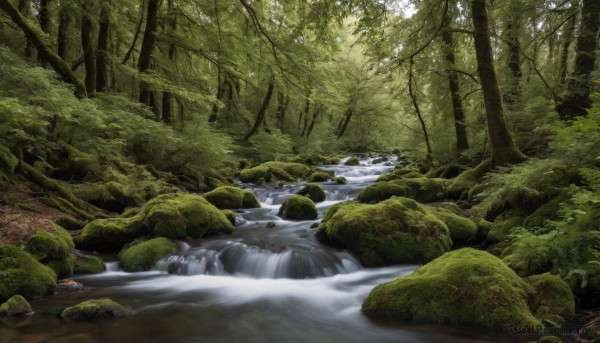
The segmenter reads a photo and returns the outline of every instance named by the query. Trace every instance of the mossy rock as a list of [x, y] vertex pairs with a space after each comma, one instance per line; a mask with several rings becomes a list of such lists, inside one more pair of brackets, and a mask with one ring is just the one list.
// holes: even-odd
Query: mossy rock
[[19, 294], [27, 298], [30, 298], [35, 296], [51, 294], [56, 286], [57, 278], [56, 273], [49, 267], [42, 264], [25, 251], [15, 246], [0, 243], [0, 301], [6, 300], [14, 295]]
[[18, 163], [18, 159], [8, 148], [3, 145], [0, 145], [0, 171], [6, 174], [10, 174], [14, 173], [14, 171]]
[[419, 178], [413, 179], [398, 179], [386, 182], [378, 182], [365, 188], [358, 196], [358, 201], [366, 203], [375, 203], [389, 198], [393, 196], [409, 197], [421, 202], [429, 202], [437, 200], [444, 195], [445, 180], [441, 179]]
[[354, 201], [348, 201], [336, 204], [328, 209], [317, 231], [317, 236], [321, 241], [337, 243], [355, 253], [363, 264], [370, 267], [403, 263], [425, 263], [441, 255], [450, 249], [452, 243], [447, 226], [441, 221], [426, 207], [411, 199], [398, 197], [394, 197], [374, 205], [361, 204]]
[[285, 200], [279, 210], [279, 215], [283, 216], [284, 218], [296, 220], [312, 220], [317, 218], [318, 214], [315, 204], [310, 198], [305, 196], [299, 195], [292, 195]]
[[308, 182], [314, 183], [315, 182], [324, 182], [329, 181], [332, 177], [333, 176], [328, 173], [320, 171], [317, 171], [310, 175], [309, 179], [308, 177]]
[[441, 208], [431, 208], [433, 214], [440, 220], [445, 223], [449, 230], [451, 239], [455, 243], [468, 243], [473, 241], [477, 238], [478, 227], [472, 220], [458, 215], [449, 210]]
[[491, 167], [491, 159], [486, 159], [477, 166], [471, 169], [469, 169], [459, 174], [456, 178], [452, 179], [452, 180], [447, 189], [447, 193], [449, 197], [458, 199], [466, 196], [470, 188], [476, 185], [481, 178]]
[[526, 281], [536, 290], [529, 302], [529, 307], [539, 320], [547, 322], [556, 326], [560, 326], [573, 319], [575, 314], [575, 303], [574, 296], [568, 284], [558, 276], [547, 273], [527, 277]]
[[240, 181], [245, 183], [250, 182], [258, 182], [261, 178], [267, 182], [271, 181], [271, 175], [269, 172], [269, 168], [265, 166], [255, 166], [257, 167], [248, 168], [241, 170], [239, 176]]
[[[308, 166], [300, 163], [289, 163], [285, 162], [269, 161], [271, 162], [266, 162], [260, 165], [270, 168], [273, 168], [285, 171], [288, 174], [294, 178], [298, 179], [302, 179], [308, 177], [312, 173], [312, 169]], [[292, 179], [288, 181], [293, 181]]]
[[207, 193], [203, 194], [203, 197], [216, 207], [220, 209], [230, 209], [253, 208], [260, 208], [261, 206], [259, 201], [253, 193], [249, 191], [235, 187], [229, 186], [217, 188]]
[[487, 329], [506, 330], [512, 325], [542, 325], [529, 310], [527, 303], [528, 296], [533, 293], [533, 288], [517, 275], [499, 259], [486, 252], [468, 248], [464, 248], [447, 253], [425, 265], [409, 275], [375, 287], [363, 303], [362, 310], [368, 316], [433, 323], [446, 323], [470, 325]]
[[220, 211], [201, 196], [191, 194], [174, 193], [162, 195], [152, 200], [142, 207], [142, 212], [136, 217], [141, 217], [143, 225], [149, 234], [156, 237], [165, 237], [175, 239], [182, 239], [189, 236], [195, 238], [223, 233], [229, 234], [233, 232], [233, 226], [221, 211]]
[[123, 246], [139, 237], [146, 235], [148, 231], [141, 221], [141, 213], [133, 217], [123, 218], [114, 218], [98, 219], [87, 224], [83, 229], [80, 236], [75, 239], [80, 247], [103, 251], [119, 251]]
[[231, 224], [235, 226], [236, 222], [236, 217], [235, 213], [231, 210], [222, 210], [220, 211], [224, 214]]
[[133, 206], [139, 206], [143, 204], [145, 200], [140, 194], [136, 194], [127, 190], [125, 186], [117, 182], [112, 181], [104, 183], [85, 183], [74, 187], [73, 192], [76, 196], [100, 208], [121, 213], [125, 208]]
[[390, 181], [398, 179], [421, 178], [425, 177], [417, 168], [409, 167], [405, 167], [396, 169], [390, 173], [382, 175], [378, 177], [377, 181]]
[[515, 227], [520, 227], [523, 223], [526, 217], [526, 213], [520, 209], [512, 209], [505, 212], [500, 215], [493, 221], [493, 225], [486, 238], [486, 243], [489, 244], [497, 243], [506, 240], [508, 235], [510, 235]]
[[508, 210], [518, 210], [522, 211], [524, 216], [526, 217], [536, 209], [540, 207], [544, 203], [545, 197], [544, 193], [532, 188], [524, 187], [515, 187], [511, 188], [505, 188], [485, 198], [483, 201], [472, 208], [473, 216], [480, 217], [490, 221], [494, 221], [496, 217]]
[[358, 158], [354, 157], [351, 157], [343, 163], [345, 164], [343, 165], [348, 166], [359, 166], [360, 164], [360, 162]]
[[37, 260], [53, 269], [59, 277], [72, 275], [74, 266], [74, 244], [71, 235], [64, 229], [57, 225], [53, 225], [57, 233], [52, 233], [44, 229], [38, 229], [34, 235], [29, 238], [25, 247], [26, 251], [32, 255]]
[[62, 311], [60, 316], [65, 319], [79, 321], [102, 319], [107, 319], [128, 316], [133, 314], [132, 310], [110, 299], [105, 298], [101, 299], [88, 300], [71, 307], [66, 308]]
[[335, 180], [337, 184], [343, 185], [347, 184], [347, 179], [344, 177], [335, 177]]
[[131, 246], [124, 248], [118, 255], [120, 267], [125, 271], [132, 272], [136, 272], [149, 270], [163, 257], [176, 251], [175, 245], [169, 240], [163, 237], [159, 237], [146, 241], [140, 242]]
[[309, 197], [312, 201], [316, 203], [324, 201], [326, 197], [324, 191], [321, 186], [315, 183], [308, 183], [296, 194]]
[[100, 273], [106, 270], [106, 266], [103, 260], [95, 256], [85, 255], [80, 257], [76, 256], [74, 268], [74, 274], [91, 274]]
[[310, 166], [331, 165], [336, 165], [340, 163], [340, 158], [334, 157], [325, 156], [318, 154], [301, 154], [303, 155], [296, 156], [289, 158], [286, 162], [296, 163], [300, 163], [305, 164]]
[[30, 305], [23, 296], [19, 295], [14, 295], [5, 302], [0, 305], [0, 316], [16, 317], [21, 316], [26, 316], [34, 313]]
[[456, 177], [468, 169], [469, 168], [461, 164], [453, 163], [448, 164], [440, 166], [434, 169], [430, 170], [427, 174], [428, 177], [437, 178], [441, 178], [450, 179]]
[[375, 159], [370, 163], [373, 164], [378, 164], [389, 161], [389, 158], [386, 156], [382, 156], [380, 157]]

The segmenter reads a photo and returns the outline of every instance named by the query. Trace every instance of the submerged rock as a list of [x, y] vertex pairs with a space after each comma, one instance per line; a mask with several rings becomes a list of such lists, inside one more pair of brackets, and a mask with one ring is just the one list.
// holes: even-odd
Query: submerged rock
[[25, 316], [33, 314], [33, 311], [30, 305], [23, 296], [19, 295], [14, 295], [4, 303], [0, 305], [0, 316], [8, 316], [10, 317]]
[[316, 207], [314, 203], [309, 197], [298, 195], [292, 195], [284, 201], [282, 205], [279, 210], [279, 214], [286, 218], [296, 220], [311, 220], [317, 218], [318, 214]]
[[317, 237], [322, 241], [338, 243], [355, 253], [365, 266], [377, 266], [404, 263], [425, 263], [441, 255], [450, 249], [452, 243], [448, 229], [444, 223], [435, 217], [429, 209], [411, 199], [398, 197], [394, 197], [374, 205], [361, 204], [354, 201], [348, 201], [336, 204], [326, 212], [322, 222], [317, 231]]
[[254, 208], [259, 208], [261, 207], [260, 203], [256, 197], [252, 192], [235, 187], [229, 186], [223, 186], [215, 189], [207, 193], [203, 194], [203, 197], [216, 207], [220, 209], [231, 209]]
[[308, 183], [296, 194], [309, 197], [312, 201], [316, 203], [324, 201], [326, 197], [324, 191], [321, 186], [315, 183]]
[[15, 246], [0, 243], [0, 301], [10, 298], [14, 295], [19, 294], [28, 298], [40, 295], [45, 295], [50, 294], [55, 290], [57, 279], [56, 273], [50, 268], [40, 263], [25, 251]]
[[162, 237], [161, 237], [145, 241], [143, 241], [128, 247], [125, 247], [118, 255], [120, 267], [125, 271], [134, 272], [150, 270], [161, 258], [176, 251], [175, 245], [169, 240]]
[[104, 298], [102, 299], [97, 299], [85, 301], [77, 305], [67, 308], [62, 311], [60, 316], [66, 319], [79, 321], [88, 320], [113, 318], [127, 316], [133, 314], [132, 310], [110, 299]]
[[418, 269], [414, 273], [375, 287], [364, 302], [362, 308], [363, 313], [370, 316], [435, 323], [451, 323], [471, 325], [484, 328], [506, 330], [512, 325], [542, 325], [529, 310], [527, 303], [528, 296], [534, 292], [533, 288], [517, 275], [499, 259], [486, 252], [469, 248], [465, 248], [447, 253]]

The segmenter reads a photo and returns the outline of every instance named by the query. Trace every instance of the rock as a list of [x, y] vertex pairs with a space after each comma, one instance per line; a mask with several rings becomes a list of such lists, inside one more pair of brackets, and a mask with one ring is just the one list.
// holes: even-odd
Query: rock
[[85, 249], [104, 251], [118, 251], [123, 246], [139, 237], [146, 235], [148, 232], [147, 228], [143, 225], [141, 212], [133, 217], [123, 218], [114, 218], [98, 219], [91, 222], [84, 227], [81, 233], [77, 238], [78, 247]]
[[298, 195], [292, 195], [284, 201], [282, 205], [279, 210], [279, 215], [281, 215], [285, 218], [296, 220], [311, 220], [317, 218], [318, 214], [316, 207], [313, 201], [309, 198], [304, 196]]
[[236, 218], [237, 220], [235, 213], [231, 210], [222, 210], [220, 211], [224, 214], [231, 224], [235, 226], [236, 222]]
[[111, 299], [104, 298], [102, 299], [97, 299], [85, 301], [77, 305], [64, 309], [61, 313], [61, 317], [66, 319], [78, 321], [101, 319], [113, 318], [127, 316], [133, 314], [132, 310], [122, 305], [111, 300]]
[[375, 159], [370, 163], [374, 165], [375, 164], [379, 164], [385, 162], [386, 162], [390, 159], [389, 158], [385, 156], [381, 156], [381, 157]]
[[270, 229], [276, 227], [276, 224], [273, 222], [268, 222], [265, 227]]
[[529, 306], [532, 311], [539, 320], [557, 324], [556, 326], [561, 326], [574, 318], [575, 312], [575, 303], [574, 296], [568, 284], [558, 276], [547, 273], [527, 277], [526, 281], [535, 289], [535, 293], [530, 297]]
[[81, 256], [76, 256], [74, 268], [74, 274], [93, 274], [102, 272], [106, 270], [106, 267], [104, 261], [98, 257], [94, 256], [85, 255]]
[[452, 180], [447, 189], [447, 193], [449, 197], [457, 199], [460, 198], [465, 197], [470, 188], [476, 185], [481, 178], [491, 167], [491, 159], [486, 159], [477, 166], [475, 168], [469, 169], [459, 174], [456, 178], [452, 179]]
[[512, 325], [542, 325], [533, 315], [527, 305], [527, 297], [533, 293], [533, 288], [517, 275], [499, 259], [486, 252], [468, 248], [464, 248], [447, 253], [425, 265], [409, 275], [375, 287], [363, 303], [362, 310], [367, 316], [435, 323], [465, 324], [490, 329], [506, 330]]
[[19, 295], [14, 295], [5, 302], [0, 305], [0, 316], [14, 317], [32, 315], [33, 311], [30, 305], [23, 296]]
[[260, 178], [264, 180], [263, 182], [270, 181], [271, 175], [269, 172], [269, 168], [264, 166], [259, 166], [251, 168], [247, 168], [240, 171], [239, 177], [240, 181], [245, 183], [248, 182], [259, 182]]
[[348, 201], [333, 205], [326, 213], [317, 231], [317, 236], [321, 241], [337, 243], [353, 252], [365, 266], [369, 267], [405, 263], [425, 263], [441, 255], [450, 249], [452, 243], [448, 229], [444, 223], [435, 217], [429, 209], [411, 199], [398, 197], [394, 197], [374, 205], [361, 204], [354, 201]]
[[497, 243], [506, 240], [508, 235], [510, 235], [513, 229], [513, 228], [521, 226], [526, 217], [526, 213], [520, 209], [512, 209], [503, 213], [497, 217], [493, 222], [491, 229], [488, 233], [486, 239], [486, 243], [489, 244]]
[[474, 241], [477, 237], [478, 229], [477, 225], [469, 219], [458, 215], [449, 210], [442, 208], [431, 208], [434, 215], [440, 220], [445, 223], [449, 230], [451, 239], [455, 243], [466, 243]]
[[317, 182], [325, 182], [332, 178], [333, 176], [328, 173], [320, 171], [315, 171], [308, 179], [308, 181], [312, 183]]
[[396, 169], [390, 173], [382, 175], [378, 177], [377, 181], [390, 181], [399, 179], [422, 178], [426, 176], [420, 173], [418, 168], [410, 167], [404, 167], [402, 168]]
[[0, 243], [0, 301], [6, 300], [14, 295], [19, 294], [27, 298], [34, 297], [34, 296], [51, 294], [55, 289], [57, 280], [56, 273], [50, 268], [40, 263], [29, 254], [23, 250], [15, 246]]
[[216, 207], [220, 209], [230, 209], [253, 208], [260, 208], [261, 206], [259, 201], [252, 192], [235, 187], [229, 186], [217, 188], [207, 193], [203, 194], [203, 197]]
[[359, 202], [371, 203], [375, 203], [389, 198], [393, 196], [399, 196], [412, 198], [420, 202], [429, 202], [437, 200], [443, 197], [446, 180], [442, 179], [418, 178], [412, 179], [400, 179], [384, 182], [378, 182], [365, 188], [358, 196]]
[[64, 228], [54, 224], [55, 234], [45, 229], [38, 229], [34, 235], [30, 237], [26, 245], [26, 251], [32, 255], [37, 260], [53, 269], [58, 276], [65, 276], [73, 274], [74, 262], [74, 244], [71, 236]]
[[84, 285], [76, 281], [69, 279], [64, 279], [59, 281], [57, 286], [55, 290], [58, 293], [68, 293], [80, 291], [84, 289]]
[[241, 182], [259, 182], [261, 178], [266, 182], [273, 182], [279, 180], [289, 182], [308, 177], [311, 173], [312, 169], [304, 164], [298, 163], [279, 162], [271, 161], [252, 168], [248, 168], [241, 171], [239, 177]]
[[343, 165], [350, 166], [358, 166], [360, 165], [360, 161], [355, 157], [351, 157], [343, 163], [345, 164]]
[[347, 184], [347, 179], [344, 177], [336, 177], [335, 180], [337, 184], [343, 185]]
[[312, 201], [316, 203], [321, 202], [325, 200], [325, 195], [324, 191], [321, 186], [315, 183], [308, 183], [296, 194], [309, 197]]
[[175, 245], [169, 240], [163, 237], [159, 237], [151, 240], [135, 243], [131, 246], [126, 247], [119, 253], [118, 257], [120, 266], [124, 271], [135, 272], [150, 270], [161, 258], [176, 251]]

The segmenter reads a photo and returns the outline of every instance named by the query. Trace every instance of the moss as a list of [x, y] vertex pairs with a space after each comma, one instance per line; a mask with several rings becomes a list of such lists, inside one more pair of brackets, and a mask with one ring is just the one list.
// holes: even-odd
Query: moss
[[347, 184], [347, 179], [344, 177], [336, 177], [335, 180], [337, 184], [339, 184], [343, 185]]
[[539, 320], [546, 320], [561, 325], [573, 319], [575, 314], [575, 303], [574, 296], [568, 284], [559, 277], [549, 273], [545, 273], [531, 276], [526, 278], [527, 282], [536, 290], [529, 302], [529, 307]]
[[175, 245], [169, 240], [163, 237], [159, 237], [146, 241], [141, 242], [132, 246], [124, 248], [118, 255], [120, 267], [124, 270], [130, 272], [134, 272], [150, 270], [161, 258], [176, 251]]
[[300, 163], [305, 164], [310, 166], [331, 165], [336, 165], [340, 163], [340, 158], [334, 157], [325, 156], [318, 154], [304, 154], [290, 158], [285, 162]]
[[517, 275], [499, 259], [488, 253], [469, 248], [464, 248], [447, 253], [420, 268], [411, 274], [378, 286], [373, 289], [363, 304], [362, 311], [370, 316], [435, 323], [453, 323], [470, 325], [490, 329], [506, 330], [512, 325], [540, 325], [539, 321], [532, 315], [527, 305], [527, 298], [533, 291], [532, 287]]
[[0, 305], [0, 316], [24, 316], [29, 315], [33, 313], [33, 311], [30, 305], [23, 296], [19, 295], [14, 295], [5, 302]]
[[493, 221], [493, 225], [486, 238], [486, 242], [489, 244], [497, 243], [507, 239], [507, 237], [515, 227], [519, 227], [523, 224], [526, 214], [523, 210], [519, 209], [512, 209], [505, 212], [500, 215]]
[[266, 162], [260, 165], [269, 168], [273, 168], [285, 171], [288, 174], [294, 178], [300, 179], [308, 177], [311, 174], [312, 170], [310, 167], [300, 163], [291, 163], [271, 161], [270, 162]]
[[99, 219], [91, 222], [84, 227], [81, 234], [78, 238], [78, 244], [84, 248], [105, 251], [118, 251], [126, 244], [141, 236], [147, 234], [147, 228], [142, 224], [140, 214], [127, 218], [115, 218]]
[[309, 179], [308, 177], [308, 182], [325, 182], [332, 178], [332, 177], [329, 173], [318, 171], [310, 175]]
[[385, 156], [381, 156], [381, 157], [375, 159], [370, 163], [373, 164], [378, 164], [389, 161], [389, 158]]
[[437, 178], [443, 178], [448, 179], [456, 177], [468, 169], [469, 168], [461, 164], [453, 163], [449, 163], [451, 164], [443, 165], [431, 170], [427, 174], [428, 177]]
[[29, 254], [20, 248], [10, 245], [0, 243], [0, 301], [10, 298], [14, 295], [19, 294], [29, 298], [34, 296], [51, 294], [56, 286], [56, 273], [50, 268], [40, 263]]
[[486, 159], [477, 166], [471, 169], [465, 171], [461, 173], [455, 178], [452, 181], [449, 185], [447, 191], [448, 196], [454, 198], [460, 198], [466, 196], [466, 195], [470, 188], [474, 186], [478, 181], [491, 167], [491, 159]]
[[74, 255], [73, 257], [74, 246], [72, 238], [66, 230], [55, 224], [56, 233], [52, 233], [42, 229], [38, 229], [34, 235], [30, 237], [26, 245], [26, 251], [32, 255], [37, 260], [53, 269], [59, 277], [72, 275], [74, 266]]
[[256, 167], [244, 169], [240, 172], [239, 177], [240, 181], [245, 183], [248, 182], [258, 182], [261, 178], [268, 182], [271, 180], [271, 175], [269, 172], [269, 168], [265, 166], [256, 166]]
[[226, 217], [231, 224], [235, 226], [236, 222], [236, 216], [234, 212], [230, 210], [221, 210], [221, 211]]
[[317, 236], [321, 241], [338, 243], [356, 254], [362, 263], [367, 266], [377, 266], [404, 263], [422, 263], [427, 262], [441, 255], [450, 249], [452, 243], [446, 225], [434, 216], [430, 210], [411, 199], [397, 197], [393, 197], [375, 205], [367, 205], [351, 201], [335, 204], [326, 212], [322, 222], [317, 231]]
[[492, 221], [498, 216], [507, 210], [514, 209], [522, 210], [525, 216], [528, 215], [544, 203], [544, 199], [545, 197], [543, 193], [535, 189], [524, 187], [516, 187], [512, 188], [505, 188], [485, 198], [483, 201], [472, 208], [473, 215], [487, 220]]
[[141, 211], [141, 207], [132, 207], [125, 209], [120, 215], [119, 217], [124, 218], [128, 218], [133, 217], [140, 213]]
[[451, 239], [455, 243], [467, 243], [475, 240], [477, 235], [478, 229], [476, 224], [472, 220], [458, 215], [448, 210], [441, 208], [432, 208], [433, 214], [440, 220], [445, 223], [449, 230]]
[[73, 190], [74, 194], [81, 199], [86, 201], [98, 207], [112, 211], [118, 212], [122, 212], [125, 208], [133, 206], [139, 206], [143, 204], [145, 200], [143, 194], [129, 191], [125, 186], [117, 182], [112, 181], [105, 183], [85, 183], [78, 186]]
[[181, 239], [187, 237], [199, 238], [204, 236], [222, 233], [233, 233], [233, 226], [221, 211], [220, 211], [199, 195], [174, 193], [162, 195], [152, 200], [143, 206], [141, 213], [137, 217], [141, 216], [143, 225], [151, 235], [159, 237], [165, 237], [175, 239]]
[[0, 144], [0, 172], [3, 172], [7, 174], [12, 174], [14, 171], [18, 163], [18, 158], [6, 147]]
[[252, 208], [259, 208], [261, 207], [260, 203], [256, 197], [252, 192], [235, 187], [226, 186], [224, 187], [220, 187], [210, 192], [203, 194], [203, 197], [216, 207], [220, 209], [229, 209]]
[[445, 180], [441, 179], [419, 178], [413, 179], [398, 179], [386, 182], [378, 182], [365, 188], [358, 196], [359, 202], [374, 203], [387, 199], [393, 196], [409, 197], [421, 202], [430, 202], [438, 199], [444, 194]]
[[74, 306], [64, 309], [61, 313], [61, 317], [70, 320], [86, 320], [103, 319], [121, 317], [131, 315], [132, 311], [124, 306], [111, 300], [111, 299], [104, 298], [102, 299], [97, 299], [85, 301]]
[[377, 181], [390, 181], [398, 179], [419, 178], [425, 177], [426, 176], [419, 172], [417, 168], [409, 167], [405, 167], [396, 169], [390, 173], [382, 175], [378, 177]]
[[306, 196], [316, 203], [324, 201], [326, 197], [324, 191], [321, 186], [315, 183], [307, 183], [297, 194], [299, 195]]
[[343, 165], [350, 166], [358, 166], [360, 165], [360, 161], [355, 157], [351, 157], [343, 163], [345, 164]]
[[303, 196], [299, 195], [292, 195], [285, 200], [279, 210], [279, 214], [285, 218], [296, 220], [311, 220], [317, 218], [318, 214], [316, 207], [313, 201], [308, 197]]
[[98, 257], [94, 256], [85, 255], [85, 256], [75, 258], [74, 274], [93, 274], [102, 272], [106, 270], [106, 266], [103, 260]]

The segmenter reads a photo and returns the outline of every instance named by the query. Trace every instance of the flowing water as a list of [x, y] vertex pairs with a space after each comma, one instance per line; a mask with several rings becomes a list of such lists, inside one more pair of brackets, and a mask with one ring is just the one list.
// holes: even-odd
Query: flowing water
[[[327, 208], [338, 202], [354, 198], [379, 175], [393, 170], [396, 159], [373, 166], [372, 159], [365, 158], [357, 168], [340, 165], [322, 167], [348, 179], [346, 186], [330, 182], [321, 183], [326, 193], [327, 200], [318, 204], [319, 219], [310, 221], [291, 221], [280, 218], [276, 213], [284, 199], [302, 189], [303, 183], [280, 185], [242, 185], [253, 191], [261, 201], [262, 208], [239, 211], [235, 233], [229, 236], [178, 243], [178, 252], [160, 261], [152, 272], [128, 273], [120, 271], [116, 262], [108, 264], [108, 272], [73, 278], [86, 286], [82, 292], [59, 294], [30, 302], [38, 314], [25, 321], [0, 323], [0, 342], [78, 342], [169, 342], [429, 342], [514, 342], [516, 337], [486, 334], [473, 329], [455, 326], [427, 325], [373, 321], [363, 316], [360, 311], [361, 304], [372, 288], [379, 284], [412, 272], [417, 266], [403, 265], [371, 269], [364, 268], [350, 253], [320, 244], [316, 239], [314, 225], [319, 222]], [[62, 321], [55, 315], [58, 308], [73, 305], [85, 299], [108, 297], [134, 309], [135, 315], [124, 318], [81, 323]]]

